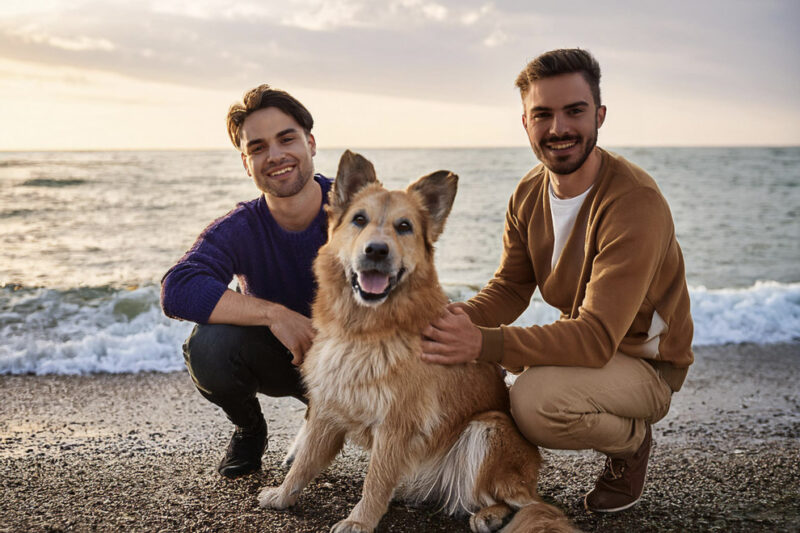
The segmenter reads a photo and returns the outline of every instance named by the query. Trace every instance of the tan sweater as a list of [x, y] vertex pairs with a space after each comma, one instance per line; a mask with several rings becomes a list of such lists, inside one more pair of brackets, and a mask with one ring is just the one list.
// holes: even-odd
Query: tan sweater
[[[480, 359], [499, 362], [514, 372], [535, 365], [602, 367], [617, 352], [650, 360], [674, 390], [680, 389], [693, 356], [691, 345], [693, 329], [682, 254], [676, 239], [670, 210], [653, 179], [640, 168], [615, 154], [601, 150], [602, 160], [599, 176], [581, 208], [572, 231], [555, 268], [551, 269], [554, 235], [549, 204], [549, 171], [539, 164], [522, 179], [510, 200], [506, 217], [503, 256], [494, 277], [469, 303], [467, 311], [474, 323], [481, 327], [483, 341]], [[545, 301], [561, 311], [561, 320], [544, 326], [508, 327], [526, 308], [537, 285]]]

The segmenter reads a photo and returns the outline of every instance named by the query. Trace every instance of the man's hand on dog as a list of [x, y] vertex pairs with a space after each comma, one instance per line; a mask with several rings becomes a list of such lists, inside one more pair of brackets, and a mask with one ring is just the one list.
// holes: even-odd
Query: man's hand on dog
[[469, 317], [461, 307], [461, 302], [448, 304], [441, 316], [430, 324], [423, 330], [422, 351], [421, 357], [423, 361], [430, 363], [447, 364], [457, 364], [471, 362], [477, 359], [480, 353], [482, 338], [480, 331], [471, 321]]
[[306, 353], [310, 347], [316, 332], [312, 325], [311, 319], [299, 313], [293, 311], [280, 305], [273, 313], [273, 318], [270, 329], [274, 336], [285, 346], [289, 349], [293, 356], [292, 364], [296, 366], [300, 366], [304, 359]]
[[311, 319], [284, 306], [249, 295], [244, 294], [228, 289], [223, 294], [212, 312], [208, 322], [214, 324], [228, 324], [246, 326], [268, 326], [273, 334], [292, 354], [292, 364], [299, 367], [304, 359], [305, 354], [310, 347], [316, 332], [311, 323]]

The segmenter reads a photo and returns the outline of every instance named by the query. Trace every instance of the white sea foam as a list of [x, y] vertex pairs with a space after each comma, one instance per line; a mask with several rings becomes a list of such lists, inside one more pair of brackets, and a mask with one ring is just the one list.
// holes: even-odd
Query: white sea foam
[[[75, 374], [156, 371], [165, 372], [183, 369], [181, 346], [193, 324], [167, 319], [162, 313], [158, 304], [159, 288], [152, 285], [135, 289], [85, 288], [61, 291], [50, 289], [2, 288], [0, 294], [0, 374]], [[714, 344], [800, 342], [800, 283], [759, 282], [748, 288], [710, 290], [700, 286], [690, 289], [695, 330], [694, 344], [698, 346]], [[558, 319], [558, 311], [535, 299], [515, 324], [523, 326], [548, 323]], [[448, 290], [452, 299], [465, 299], [475, 292], [463, 286]]]
[[709, 290], [704, 287], [696, 287], [690, 291], [692, 303], [692, 314], [695, 325], [694, 344], [698, 346], [733, 343], [754, 343], [761, 344], [796, 341], [800, 340], [800, 283], [783, 284], [771, 281], [760, 281], [750, 288]]
[[[695, 346], [748, 343], [763, 344], [800, 341], [800, 283], [780, 283], [772, 281], [759, 281], [749, 288], [711, 289], [704, 287], [690, 287], [691, 311], [694, 323], [694, 337], [693, 342]], [[559, 311], [534, 296], [531, 304], [512, 325], [523, 326], [547, 324], [559, 319]], [[475, 295], [475, 290], [454, 287], [448, 292], [452, 300], [463, 300]]]
[[3, 310], [0, 314], [0, 336], [4, 339], [0, 349], [0, 374], [74, 374], [155, 371], [164, 372], [182, 369], [183, 363], [180, 347], [191, 328], [191, 324], [167, 319], [158, 306], [158, 287], [150, 286], [133, 290], [83, 289], [60, 291], [45, 289], [23, 289], [13, 292], [8, 288], [0, 296]]

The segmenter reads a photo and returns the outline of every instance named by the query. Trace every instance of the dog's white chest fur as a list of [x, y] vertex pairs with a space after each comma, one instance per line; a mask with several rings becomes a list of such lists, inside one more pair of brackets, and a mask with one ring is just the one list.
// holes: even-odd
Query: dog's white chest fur
[[[398, 397], [397, 384], [405, 381], [402, 374], [415, 366], [425, 364], [412, 358], [419, 352], [419, 338], [399, 335], [379, 342], [369, 342], [331, 337], [318, 338], [304, 365], [304, 372], [309, 397], [312, 404], [333, 412], [339, 420], [347, 421], [349, 431], [358, 432], [368, 428], [374, 428], [383, 423], [393, 410], [401, 407], [398, 403], [408, 399]], [[428, 390], [416, 397], [412, 403], [426, 405], [426, 412], [435, 413], [436, 398]], [[432, 416], [424, 416], [419, 420], [422, 433], [436, 423]], [[413, 409], [414, 405], [404, 405], [403, 408]]]

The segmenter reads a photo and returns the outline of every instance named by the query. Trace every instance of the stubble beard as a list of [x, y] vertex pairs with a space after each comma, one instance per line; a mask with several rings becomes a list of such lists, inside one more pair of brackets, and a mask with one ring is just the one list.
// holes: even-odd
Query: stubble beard
[[276, 198], [284, 198], [293, 196], [299, 193], [306, 185], [313, 175], [312, 171], [302, 173], [298, 165], [298, 177], [292, 181], [277, 184], [273, 183], [269, 177], [265, 175], [259, 187], [264, 193]]
[[585, 147], [584, 151], [576, 161], [570, 162], [569, 160], [559, 161], [557, 155], [551, 156], [546, 155], [546, 149], [544, 145], [551, 142], [568, 141], [574, 140], [580, 143], [584, 142], [583, 136], [571, 136], [562, 138], [550, 137], [544, 139], [538, 143], [534, 143], [533, 150], [536, 156], [544, 165], [549, 170], [555, 174], [562, 175], [569, 175], [580, 169], [596, 146], [598, 135], [597, 118], [595, 118], [595, 126], [593, 134], [585, 143]]

